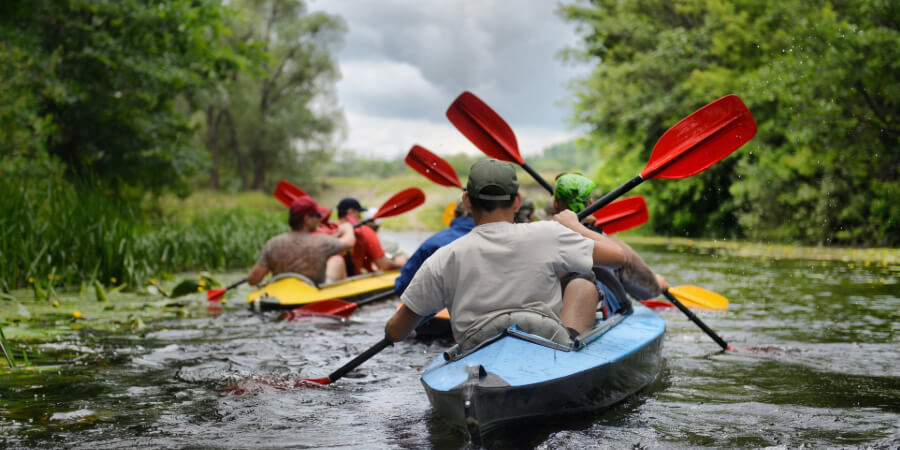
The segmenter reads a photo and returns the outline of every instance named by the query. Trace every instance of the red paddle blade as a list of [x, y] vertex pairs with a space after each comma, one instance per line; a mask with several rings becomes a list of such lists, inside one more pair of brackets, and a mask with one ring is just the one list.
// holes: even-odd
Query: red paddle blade
[[309, 195], [300, 188], [286, 180], [281, 180], [277, 185], [273, 195], [288, 208], [296, 198]]
[[418, 145], [414, 145], [410, 150], [405, 159], [406, 164], [427, 178], [438, 184], [445, 186], [463, 188], [453, 167], [442, 158], [436, 155], [424, 148]]
[[522, 165], [524, 161], [519, 152], [515, 135], [507, 123], [490, 107], [472, 93], [465, 91], [457, 97], [448, 109], [446, 115], [452, 124], [477, 147], [487, 155], [493, 158]]
[[704, 170], [730, 154], [749, 140], [756, 134], [757, 128], [751, 113], [737, 95], [727, 95], [705, 106], [683, 119], [664, 133], [655, 146], [647, 166], [641, 173], [642, 178], [680, 179], [692, 176]]
[[675, 306], [671, 303], [660, 300], [641, 300], [641, 303], [648, 307], [652, 309], [661, 309], [674, 308]]
[[419, 206], [425, 202], [425, 194], [421, 189], [412, 187], [401, 191], [388, 199], [374, 215], [373, 219], [396, 216]]
[[338, 299], [330, 299], [308, 304], [285, 312], [282, 318], [286, 321], [292, 321], [308, 317], [325, 317], [340, 320], [348, 318], [357, 307], [356, 303]]
[[623, 231], [642, 225], [648, 221], [649, 215], [646, 202], [643, 196], [633, 196], [612, 203], [602, 208], [593, 214], [597, 221], [595, 222], [600, 226], [606, 234], [612, 234]]
[[207, 291], [207, 295], [208, 301], [217, 301], [221, 299], [224, 295], [226, 291], [226, 289], [211, 289]]
[[309, 383], [313, 383], [321, 385], [327, 385], [331, 383], [331, 380], [327, 377], [322, 378], [311, 379], [307, 378], [297, 378], [294, 380], [295, 388]]

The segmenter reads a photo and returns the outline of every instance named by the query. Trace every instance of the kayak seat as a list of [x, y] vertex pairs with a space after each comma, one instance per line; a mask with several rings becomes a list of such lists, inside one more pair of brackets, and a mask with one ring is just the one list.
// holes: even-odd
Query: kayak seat
[[568, 344], [562, 344], [546, 338], [524, 331], [515, 323], [494, 336], [481, 342], [476, 346], [466, 349], [455, 345], [443, 353], [444, 361], [455, 361], [463, 358], [477, 351], [506, 336], [510, 336], [560, 351], [569, 352], [581, 350], [588, 344], [602, 336], [624, 320], [627, 316], [619, 313], [603, 321], [599, 316], [594, 326], [581, 333]]
[[283, 279], [290, 278], [294, 278], [299, 280], [311, 286], [318, 288], [318, 284], [313, 281], [304, 275], [297, 273], [286, 272], [275, 275], [266, 282], [266, 283], [259, 285], [259, 289], [269, 284]]
[[603, 295], [602, 303], [608, 308], [607, 316], [613, 315], [619, 313], [627, 316], [633, 312], [633, 307], [630, 300], [621, 283], [615, 275], [608, 269], [598, 266], [594, 266], [593, 271], [597, 280], [598, 285], [598, 289]]

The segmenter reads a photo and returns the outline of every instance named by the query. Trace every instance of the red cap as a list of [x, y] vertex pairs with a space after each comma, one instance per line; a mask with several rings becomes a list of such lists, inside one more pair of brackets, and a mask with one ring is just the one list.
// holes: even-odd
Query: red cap
[[320, 214], [322, 218], [321, 219], [321, 223], [326, 223], [330, 220], [331, 212], [330, 210], [326, 208], [319, 205], [318, 207], [318, 211]]
[[324, 208], [320, 207], [310, 196], [302, 196], [295, 199], [290, 206], [291, 213], [295, 215], [304, 216], [316, 214], [317, 215], [323, 215], [323, 209], [326, 213], [328, 211]]

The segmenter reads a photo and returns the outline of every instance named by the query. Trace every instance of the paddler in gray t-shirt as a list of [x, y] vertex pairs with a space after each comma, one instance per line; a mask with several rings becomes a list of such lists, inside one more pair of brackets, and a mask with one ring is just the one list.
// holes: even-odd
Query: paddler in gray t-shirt
[[[476, 226], [471, 232], [437, 251], [427, 259], [401, 297], [403, 304], [386, 324], [386, 336], [393, 341], [403, 340], [424, 317], [448, 307], [454, 337], [461, 348], [473, 346], [511, 321], [524, 330], [563, 344], [571, 344], [571, 337], [594, 325], [598, 293], [592, 281], [592, 265], [621, 266], [627, 257], [620, 247], [611, 242], [586, 238], [590, 231], [580, 223], [575, 213], [567, 210], [555, 215], [552, 221], [515, 224], [514, 217], [522, 202], [514, 166], [488, 158], [472, 165], [463, 201], [473, 216]], [[563, 288], [559, 278], [569, 273], [586, 274], [584, 278], [574, 278]]]

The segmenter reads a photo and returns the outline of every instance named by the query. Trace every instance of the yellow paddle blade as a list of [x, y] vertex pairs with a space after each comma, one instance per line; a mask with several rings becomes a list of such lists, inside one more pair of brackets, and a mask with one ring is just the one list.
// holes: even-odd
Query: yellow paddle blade
[[452, 202], [448, 203], [444, 210], [442, 217], [442, 221], [445, 225], [449, 226], [455, 215], [456, 203]]
[[669, 287], [669, 292], [687, 307], [691, 307], [703, 309], [722, 310], [726, 309], [728, 305], [728, 301], [725, 297], [697, 286], [688, 285]]

